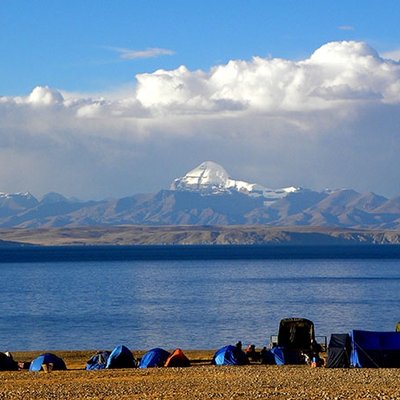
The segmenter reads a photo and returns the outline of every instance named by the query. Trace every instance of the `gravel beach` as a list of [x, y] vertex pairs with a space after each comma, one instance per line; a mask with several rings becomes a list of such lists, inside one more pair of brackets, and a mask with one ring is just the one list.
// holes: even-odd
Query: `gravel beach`
[[[260, 399], [400, 399], [400, 369], [340, 369], [312, 368], [308, 366], [270, 366], [254, 364], [248, 366], [226, 367], [218, 367], [209, 365], [214, 351], [184, 351], [192, 361], [192, 366], [187, 368], [128, 369], [95, 371], [87, 371], [83, 369], [88, 358], [93, 352], [88, 351], [72, 352], [53, 352], [65, 359], [68, 371], [60, 371], [32, 373], [27, 371], [7, 372], [0, 372], [0, 399]], [[14, 353], [14, 358], [18, 360], [26, 360], [34, 358], [40, 352]], [[134, 352], [135, 356], [140, 357], [143, 352]]]

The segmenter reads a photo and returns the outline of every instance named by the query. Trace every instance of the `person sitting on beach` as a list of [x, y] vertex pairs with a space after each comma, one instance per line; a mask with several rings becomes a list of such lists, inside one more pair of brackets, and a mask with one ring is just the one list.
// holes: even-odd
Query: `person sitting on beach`
[[310, 353], [307, 361], [307, 357], [306, 359], [306, 363], [310, 363], [311, 364], [315, 363], [315, 366], [322, 366], [324, 363], [323, 359], [321, 358], [319, 354], [322, 350], [322, 348], [320, 344], [319, 344], [314, 340], [312, 340], [311, 343], [310, 349]]
[[242, 351], [242, 342], [240, 341], [238, 341], [235, 346], [236, 346], [237, 349], [241, 351]]
[[267, 347], [265, 346], [261, 349], [260, 354], [261, 358], [263, 358], [268, 351]]
[[245, 352], [249, 360], [256, 361], [257, 361], [260, 359], [260, 355], [255, 349], [255, 345], [253, 344], [249, 344]]

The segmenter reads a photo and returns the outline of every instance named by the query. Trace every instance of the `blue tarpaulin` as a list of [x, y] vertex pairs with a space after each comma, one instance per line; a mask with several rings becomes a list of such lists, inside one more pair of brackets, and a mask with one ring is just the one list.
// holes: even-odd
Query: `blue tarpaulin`
[[361, 367], [374, 368], [381, 367], [388, 368], [392, 367], [396, 368], [400, 368], [400, 333], [396, 332], [378, 332], [370, 331], [354, 330], [350, 332], [351, 344], [350, 365], [354, 367]]

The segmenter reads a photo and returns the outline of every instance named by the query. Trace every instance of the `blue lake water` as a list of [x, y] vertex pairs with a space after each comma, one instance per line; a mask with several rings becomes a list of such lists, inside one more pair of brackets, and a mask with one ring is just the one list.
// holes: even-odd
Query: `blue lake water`
[[268, 343], [270, 335], [276, 334], [281, 318], [298, 316], [311, 319], [315, 324], [317, 335], [328, 335], [358, 329], [392, 331], [400, 317], [400, 259], [324, 259], [198, 260], [162, 260], [23, 262], [0, 262], [0, 350], [110, 349], [119, 344], [124, 344], [133, 349], [148, 349], [153, 347], [211, 349], [240, 340], [260, 346]]

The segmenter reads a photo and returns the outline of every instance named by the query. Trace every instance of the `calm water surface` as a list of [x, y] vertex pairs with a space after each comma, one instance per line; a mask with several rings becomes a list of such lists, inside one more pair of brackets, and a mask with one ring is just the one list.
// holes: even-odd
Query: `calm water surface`
[[152, 347], [212, 349], [241, 340], [246, 344], [251, 342], [259, 346], [268, 343], [269, 336], [276, 333], [281, 318], [296, 316], [306, 317], [314, 321], [317, 335], [346, 332], [352, 329], [393, 330], [396, 322], [400, 319], [400, 260], [214, 260], [166, 261], [141, 261], [0, 263], [0, 351], [47, 349], [89, 349], [112, 348], [118, 344], [124, 344], [133, 349], [147, 349]]

